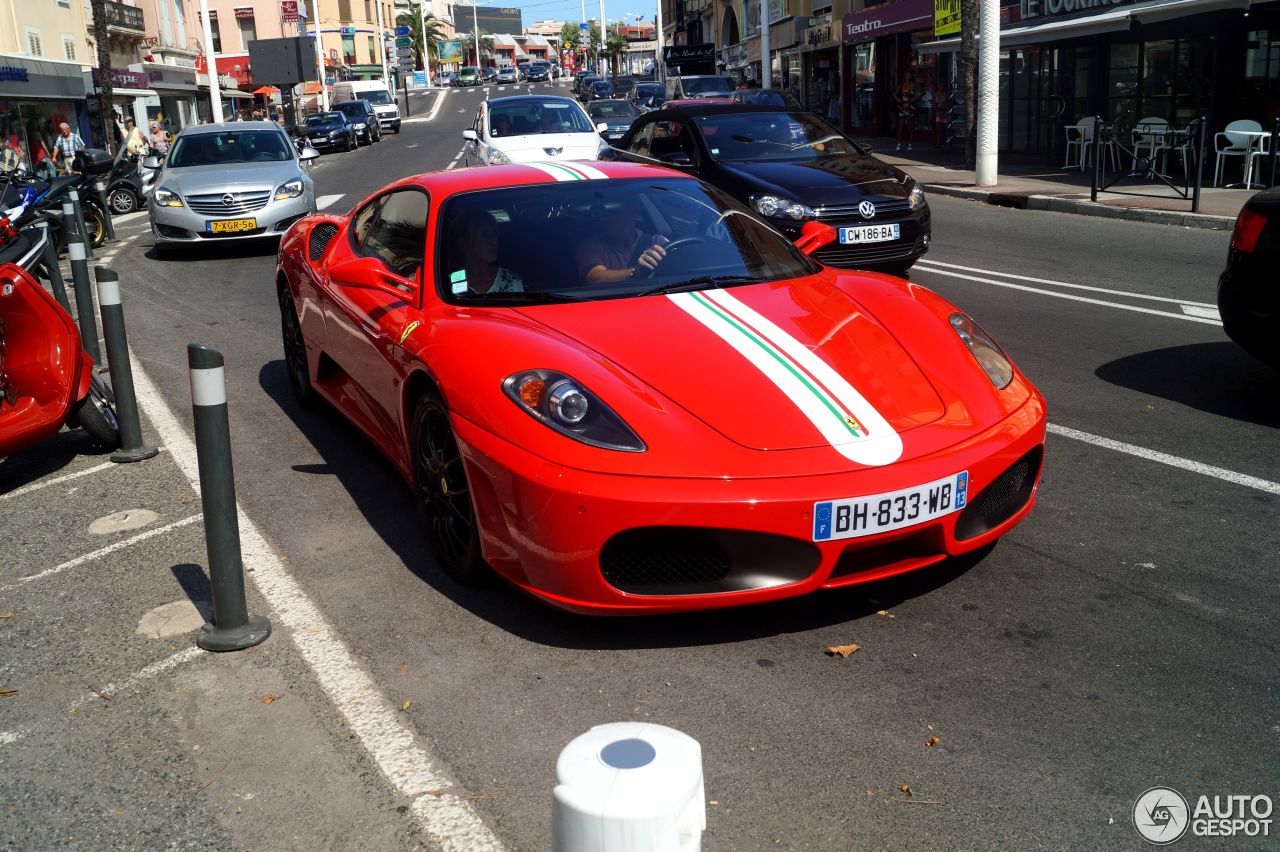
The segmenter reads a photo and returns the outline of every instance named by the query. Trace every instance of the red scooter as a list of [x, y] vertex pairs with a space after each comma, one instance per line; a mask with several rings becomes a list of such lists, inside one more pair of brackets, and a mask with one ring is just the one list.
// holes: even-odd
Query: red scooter
[[50, 438], [65, 425], [79, 426], [108, 449], [119, 446], [117, 423], [109, 386], [98, 375], [91, 359], [83, 350], [79, 331], [71, 316], [27, 271], [11, 262], [0, 264], [0, 459]]

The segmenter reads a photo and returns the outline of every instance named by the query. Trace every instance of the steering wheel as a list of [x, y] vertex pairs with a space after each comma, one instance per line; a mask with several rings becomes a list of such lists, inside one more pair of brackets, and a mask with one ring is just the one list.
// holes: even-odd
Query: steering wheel
[[665, 253], [663, 260], [654, 269], [645, 269], [637, 274], [637, 277], [644, 278], [651, 278], [662, 264], [668, 261], [673, 252], [681, 250], [691, 244], [700, 243], [708, 243], [713, 242], [706, 237], [700, 236], [691, 236], [670, 242], [663, 246]]

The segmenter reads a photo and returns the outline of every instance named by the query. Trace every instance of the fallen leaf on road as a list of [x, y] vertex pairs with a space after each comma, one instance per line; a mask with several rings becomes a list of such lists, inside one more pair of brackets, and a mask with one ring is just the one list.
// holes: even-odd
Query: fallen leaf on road
[[119, 817], [123, 816], [123, 811], [119, 809], [116, 809], [113, 813], [114, 816]]
[[112, 697], [95, 684], [89, 682], [88, 686], [97, 696], [108, 703], [112, 702]]
[[936, 736], [931, 736], [927, 741], [927, 746], [932, 747], [936, 747], [940, 744], [940, 739]]
[[877, 610], [876, 615], [884, 617], [892, 618], [896, 618], [896, 615], [889, 612], [885, 610]]
[[908, 796], [912, 796], [913, 792], [910, 786], [905, 784], [899, 786], [898, 790]]
[[17, 694], [18, 690], [14, 689], [2, 688], [4, 689], [0, 689], [0, 697], [8, 697]]
[[855, 643], [850, 644], [831, 646], [826, 649], [826, 653], [830, 656], [839, 656], [843, 658], [847, 658], [858, 651], [859, 651], [861, 646]]
[[262, 703], [268, 705], [274, 701], [279, 699], [283, 697], [282, 695], [270, 694], [265, 694], [261, 698]]
[[8, 611], [0, 612], [0, 619], [9, 619], [15, 616], [16, 612], [12, 610]]
[[719, 800], [709, 800], [709, 804], [713, 806], [715, 806], [719, 804]]
[[444, 790], [433, 790], [427, 792], [427, 795], [430, 795], [436, 798], [440, 798], [444, 794]]
[[402, 676], [407, 675], [408, 671], [408, 665], [403, 665], [398, 669], [398, 674]]
[[279, 557], [279, 561], [288, 561], [288, 557], [286, 555], [282, 555]]
[[186, 726], [188, 730], [192, 730], [196, 727], [196, 723], [195, 719], [186, 719]]
[[927, 729], [930, 731], [933, 731], [934, 729], [932, 725], [927, 725]]
[[401, 706], [402, 711], [408, 711], [413, 704], [413, 700], [407, 700], [403, 702], [402, 707]]
[[309, 632], [315, 634], [323, 632], [324, 628], [321, 626], [314, 626], [309, 628]]

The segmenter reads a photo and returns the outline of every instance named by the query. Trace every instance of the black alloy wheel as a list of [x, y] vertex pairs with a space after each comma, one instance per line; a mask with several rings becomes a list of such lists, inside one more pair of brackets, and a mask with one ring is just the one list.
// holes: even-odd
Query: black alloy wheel
[[295, 400], [303, 409], [315, 408], [320, 399], [310, 380], [305, 341], [294, 301], [290, 292], [286, 287], [280, 294], [279, 300], [280, 306], [282, 339], [287, 373], [291, 390]]
[[488, 568], [481, 553], [477, 521], [462, 457], [451, 425], [449, 413], [442, 400], [433, 393], [427, 393], [419, 400], [414, 412], [410, 432], [410, 442], [415, 500], [428, 544], [441, 569], [455, 581], [465, 585], [476, 585], [488, 577]]

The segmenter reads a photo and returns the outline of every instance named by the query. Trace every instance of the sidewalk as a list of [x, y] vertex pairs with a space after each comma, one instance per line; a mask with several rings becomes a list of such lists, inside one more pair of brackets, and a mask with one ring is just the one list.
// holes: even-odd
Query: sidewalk
[[974, 171], [964, 167], [962, 148], [947, 151], [928, 145], [916, 145], [912, 151], [896, 150], [892, 138], [858, 138], [861, 143], [870, 144], [879, 159], [902, 168], [934, 194], [967, 198], [997, 205], [1023, 209], [1044, 210], [1200, 228], [1230, 230], [1242, 206], [1256, 191], [1202, 186], [1199, 214], [1191, 213], [1191, 199], [1183, 199], [1163, 183], [1138, 178], [1121, 180], [1107, 192], [1101, 192], [1096, 203], [1090, 200], [1091, 171], [1064, 170], [1001, 153], [997, 186], [976, 188]]

